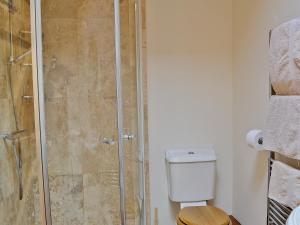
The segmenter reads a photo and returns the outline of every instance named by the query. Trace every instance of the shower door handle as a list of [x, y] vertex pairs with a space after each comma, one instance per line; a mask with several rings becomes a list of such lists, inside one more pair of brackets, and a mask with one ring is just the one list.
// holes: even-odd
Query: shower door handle
[[[117, 142], [113, 139], [115, 138], [103, 138], [102, 141], [102, 143], [109, 145], [113, 145]], [[122, 137], [122, 139], [127, 141], [131, 141], [135, 139], [135, 135], [133, 134], [124, 134]]]
[[130, 141], [135, 139], [135, 135], [133, 134], [124, 134], [122, 137], [123, 141], [124, 140]]

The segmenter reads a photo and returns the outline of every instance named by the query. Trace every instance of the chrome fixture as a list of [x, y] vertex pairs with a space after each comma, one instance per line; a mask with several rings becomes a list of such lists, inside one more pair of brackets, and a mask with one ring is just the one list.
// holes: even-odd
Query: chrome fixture
[[22, 30], [18, 33], [21, 35], [27, 35], [25, 34], [30, 35], [31, 35], [31, 31]]
[[[268, 198], [268, 204], [267, 202], [268, 207], [267, 214], [267, 219], [268, 225], [285, 225], [289, 216], [292, 212], [292, 209], [270, 198]], [[275, 160], [275, 154], [274, 152], [270, 152], [269, 159], [269, 171], [268, 182], [270, 182], [272, 170], [273, 163]]]
[[0, 134], [0, 138], [7, 140], [11, 140], [11, 141], [15, 140], [20, 137], [20, 135], [24, 134], [27, 131], [25, 130], [17, 130], [19, 131], [7, 132], [1, 132]]
[[12, 64], [17, 62], [24, 58], [26, 56], [30, 54], [31, 54], [31, 49], [22, 54], [16, 57], [10, 57], [9, 63]]
[[32, 67], [32, 63], [23, 63], [22, 66], [28, 67]]
[[114, 145], [115, 144], [115, 140], [112, 138], [103, 138], [102, 143], [109, 145]]
[[23, 198], [23, 191], [22, 172], [22, 160], [20, 156], [20, 140], [19, 142], [20, 135], [24, 134], [25, 130], [18, 130], [20, 131], [16, 131], [10, 132], [0, 133], [0, 136], [4, 141], [6, 144], [8, 140], [11, 141], [12, 145], [12, 148], [15, 160], [16, 166], [16, 173], [18, 178], [19, 188], [19, 199], [22, 200]]
[[124, 134], [122, 138], [125, 140], [129, 140], [128, 141], [135, 139], [135, 135], [133, 134]]
[[14, 139], [12, 142], [14, 156], [16, 164], [16, 173], [18, 178], [19, 188], [19, 200], [22, 200], [23, 198], [23, 183], [22, 179], [23, 175], [22, 170], [22, 160], [20, 156], [19, 147], [20, 143]]
[[24, 95], [23, 97], [22, 95], [23, 100], [32, 100], [33, 98], [33, 96]]

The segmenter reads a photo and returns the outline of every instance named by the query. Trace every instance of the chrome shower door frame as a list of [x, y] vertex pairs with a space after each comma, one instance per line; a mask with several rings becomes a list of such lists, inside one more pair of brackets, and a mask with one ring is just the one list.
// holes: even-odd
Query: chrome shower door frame
[[32, 62], [33, 84], [34, 106], [35, 121], [36, 143], [36, 147], [37, 155], [39, 160], [38, 164], [40, 169], [39, 174], [39, 190], [40, 196], [41, 218], [41, 223], [44, 225], [52, 225], [51, 210], [50, 199], [49, 182], [48, 169], [47, 150], [46, 135], [45, 112], [45, 103], [44, 88], [43, 75], [44, 77], [43, 68], [43, 61], [42, 38], [42, 28], [41, 5], [41, 0], [30, 0], [31, 31], [32, 33], [31, 37], [32, 45]]
[[137, 134], [138, 141], [138, 145], [139, 155], [138, 159], [139, 165], [139, 198], [142, 199], [141, 221], [141, 225], [147, 225], [147, 215], [146, 194], [146, 188], [145, 175], [146, 177], [145, 168], [145, 129], [144, 122], [145, 124], [144, 107], [144, 91], [143, 87], [144, 83], [143, 70], [143, 49], [142, 42], [143, 44], [142, 19], [142, 4], [141, 0], [136, 0], [135, 5], [135, 24], [136, 52], [136, 74], [137, 102], [137, 106], [138, 136]]
[[123, 107], [122, 84], [122, 70], [121, 47], [121, 36], [120, 13], [120, 4], [119, 0], [114, 0], [114, 5], [115, 39], [115, 72], [116, 72], [115, 76], [116, 84], [117, 106], [117, 118], [118, 138], [119, 172], [120, 197], [120, 209], [121, 225], [126, 225], [125, 199], [125, 161], [124, 156], [125, 158], [123, 139], [124, 134], [123, 131]]
[[[37, 153], [39, 160], [39, 183], [41, 214], [41, 220], [43, 225], [52, 225], [50, 195], [48, 169], [47, 148], [46, 137], [45, 106], [44, 83], [43, 60], [42, 35], [42, 23], [41, 0], [30, 0], [31, 8], [32, 52], [33, 83], [34, 95], [35, 117], [36, 143]], [[115, 48], [116, 72], [115, 77], [117, 89], [117, 114], [118, 136], [119, 173], [120, 193], [120, 207], [121, 225], [126, 225], [125, 198], [125, 170], [124, 159], [125, 155], [124, 150], [123, 107], [122, 84], [121, 38], [120, 17], [120, 0], [114, 0], [115, 38]], [[141, 190], [140, 195], [143, 195], [143, 206], [142, 225], [146, 223], [145, 187], [144, 158], [144, 123], [143, 100], [143, 85], [141, 59], [141, 40], [140, 1], [137, 0], [136, 9], [136, 27], [137, 67], [137, 86], [138, 132], [139, 160], [141, 164], [141, 172], [140, 185]]]

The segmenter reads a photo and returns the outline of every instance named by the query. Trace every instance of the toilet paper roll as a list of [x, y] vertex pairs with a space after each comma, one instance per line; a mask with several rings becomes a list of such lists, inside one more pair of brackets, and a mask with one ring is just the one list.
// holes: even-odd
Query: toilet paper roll
[[206, 201], [202, 201], [200, 202], [188, 202], [180, 203], [180, 207], [181, 209], [183, 208], [190, 207], [201, 206], [205, 206], [207, 205]]
[[259, 151], [262, 150], [263, 150], [263, 132], [260, 130], [252, 130], [248, 132], [246, 139], [246, 141], [249, 146], [250, 147], [255, 149]]

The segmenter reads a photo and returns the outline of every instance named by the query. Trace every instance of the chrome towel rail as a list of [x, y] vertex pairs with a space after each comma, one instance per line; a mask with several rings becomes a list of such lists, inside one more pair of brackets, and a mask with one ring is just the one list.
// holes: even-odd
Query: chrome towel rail
[[[268, 205], [267, 224], [270, 225], [286, 225], [287, 220], [292, 211], [292, 209], [272, 199], [268, 198]], [[270, 181], [270, 180], [272, 172], [272, 167], [273, 163], [275, 160], [275, 153], [273, 152], [270, 153], [269, 162], [269, 183]]]
[[268, 220], [268, 224], [271, 225], [286, 225], [287, 220], [292, 211], [293, 210], [289, 208], [275, 201], [276, 200], [269, 199]]

